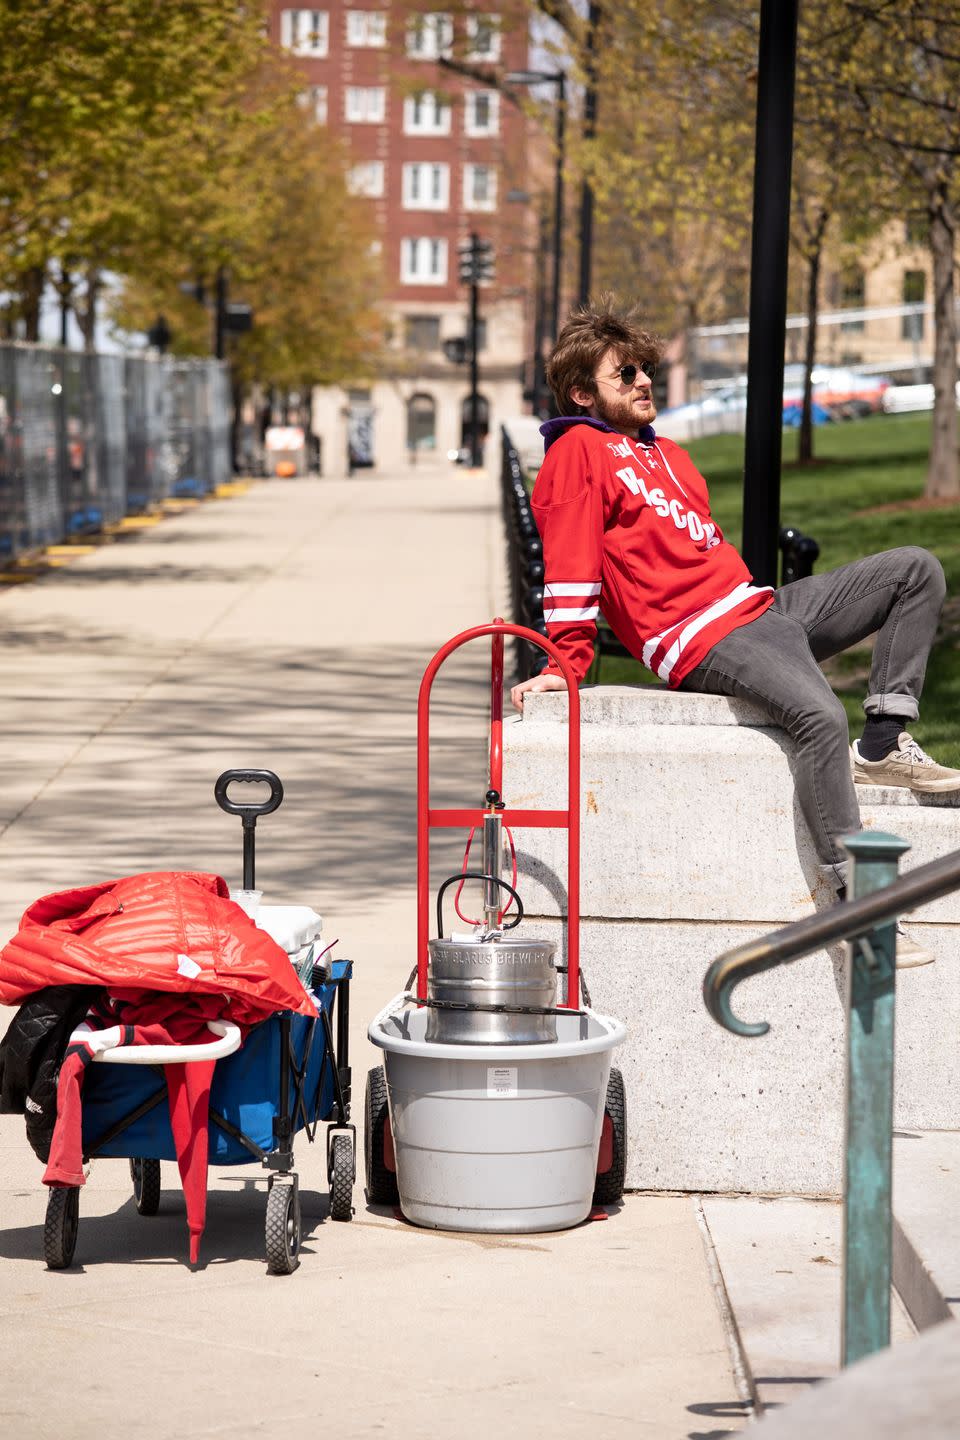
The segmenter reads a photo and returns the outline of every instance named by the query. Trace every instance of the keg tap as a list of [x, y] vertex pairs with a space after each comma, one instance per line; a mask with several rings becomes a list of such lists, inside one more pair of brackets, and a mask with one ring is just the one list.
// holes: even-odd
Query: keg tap
[[500, 931], [501, 907], [501, 886], [497, 883], [501, 876], [502, 854], [502, 813], [504, 804], [498, 790], [490, 788], [485, 795], [486, 807], [483, 819], [484, 924], [484, 930], [487, 935]]

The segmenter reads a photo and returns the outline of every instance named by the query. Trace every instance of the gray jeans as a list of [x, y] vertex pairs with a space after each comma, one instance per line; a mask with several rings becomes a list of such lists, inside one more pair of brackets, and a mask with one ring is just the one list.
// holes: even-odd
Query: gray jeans
[[838, 838], [862, 828], [852, 779], [846, 714], [817, 663], [876, 633], [865, 713], [916, 718], [929, 653], [946, 591], [941, 564], [923, 548], [905, 547], [875, 555], [830, 572], [802, 579], [777, 590], [773, 605], [755, 620], [731, 632], [710, 650], [702, 663], [682, 681], [682, 689], [743, 697], [762, 707], [796, 742], [795, 778], [797, 798], [812, 835], [822, 869], [833, 885], [845, 884], [845, 858]]

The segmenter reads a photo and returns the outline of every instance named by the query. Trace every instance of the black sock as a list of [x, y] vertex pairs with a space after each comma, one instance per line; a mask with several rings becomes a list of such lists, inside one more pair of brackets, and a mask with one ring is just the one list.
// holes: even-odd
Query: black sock
[[884, 715], [879, 716], [869, 715], [866, 719], [862, 737], [859, 742], [858, 746], [861, 757], [868, 761], [875, 762], [881, 760], [897, 748], [900, 733], [904, 730], [909, 722], [903, 717]]

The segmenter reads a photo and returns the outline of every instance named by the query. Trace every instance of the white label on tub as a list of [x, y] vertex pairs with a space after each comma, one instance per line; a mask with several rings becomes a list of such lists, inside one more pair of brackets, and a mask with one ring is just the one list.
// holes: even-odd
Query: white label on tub
[[518, 1067], [503, 1066], [503, 1067], [487, 1067], [487, 1097], [516, 1097], [518, 1088]]

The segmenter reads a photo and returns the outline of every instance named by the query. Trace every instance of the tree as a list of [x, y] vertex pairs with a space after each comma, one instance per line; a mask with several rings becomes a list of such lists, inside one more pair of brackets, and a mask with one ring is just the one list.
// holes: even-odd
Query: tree
[[250, 103], [251, 81], [269, 54], [258, 5], [223, 5], [220, 0], [141, 0], [50, 0], [39, 6], [23, 0], [0, 1], [0, 283], [20, 294], [28, 338], [36, 338], [39, 299], [48, 265], [56, 256], [67, 273], [86, 272], [90, 330], [100, 271], [108, 265], [123, 270], [130, 257], [160, 252], [172, 239], [163, 223], [179, 210], [186, 214], [207, 172], [217, 171], [210, 135], [225, 133], [224, 119], [252, 139], [262, 117]]
[[[289, 94], [285, 107], [272, 108], [270, 126], [263, 126], [254, 149], [246, 150], [225, 134], [215, 148], [219, 167], [205, 196], [209, 206], [197, 205], [180, 245], [167, 249], [164, 265], [130, 263], [127, 282], [112, 314], [123, 327], [144, 331], [159, 311], [171, 321], [174, 351], [190, 354], [210, 350], [210, 318], [184, 290], [199, 280], [210, 297], [218, 269], [228, 270], [231, 293], [253, 306], [254, 329], [231, 343], [229, 356], [235, 393], [253, 382], [285, 389], [302, 389], [367, 373], [380, 347], [379, 322], [375, 310], [380, 281], [373, 232], [360, 203], [347, 194], [345, 157]], [[172, 215], [164, 223], [169, 231], [176, 222]]]
[[929, 498], [960, 498], [955, 391], [957, 376], [957, 331], [954, 278], [958, 209], [958, 158], [960, 154], [960, 15], [951, 0], [899, 0], [895, 6], [884, 0], [845, 0], [845, 21], [854, 39], [845, 62], [825, 70], [824, 81], [833, 85], [847, 108], [848, 127], [873, 162], [882, 167], [901, 198], [902, 212], [912, 208], [922, 195], [928, 221], [934, 285], [934, 412], [926, 491]]
[[799, 18], [791, 218], [792, 243], [806, 270], [805, 303], [807, 322], [804, 355], [803, 394], [797, 456], [800, 465], [813, 463], [813, 371], [816, 359], [822, 264], [831, 236], [841, 227], [855, 230], [861, 240], [882, 224], [882, 181], [858, 137], [850, 132], [845, 94], [835, 86], [823, 83], [824, 68], [839, 70], [850, 63], [858, 28], [849, 26], [844, 0], [806, 0]]
[[[568, 77], [568, 107], [573, 115], [592, 78], [599, 98], [595, 120], [581, 132], [567, 126], [567, 169], [589, 180], [596, 204], [596, 287], [637, 292], [652, 325], [673, 332], [725, 314], [732, 294], [744, 291], [748, 267], [753, 110], [749, 76], [756, 59], [756, 19], [731, 0], [716, 0], [706, 16], [699, 0], [665, 0], [654, 10], [642, 0], [626, 0], [618, 6], [592, 7], [593, 25], [565, 0], [506, 0], [500, 7], [501, 27], [530, 26], [531, 19], [548, 22], [549, 36], [541, 35], [539, 68], [562, 69]], [[556, 98], [541, 103], [505, 83], [496, 66], [472, 62], [464, 46], [454, 44], [443, 68], [499, 90], [537, 121], [551, 145]], [[450, 14], [476, 13], [458, 0], [444, 8]]]

